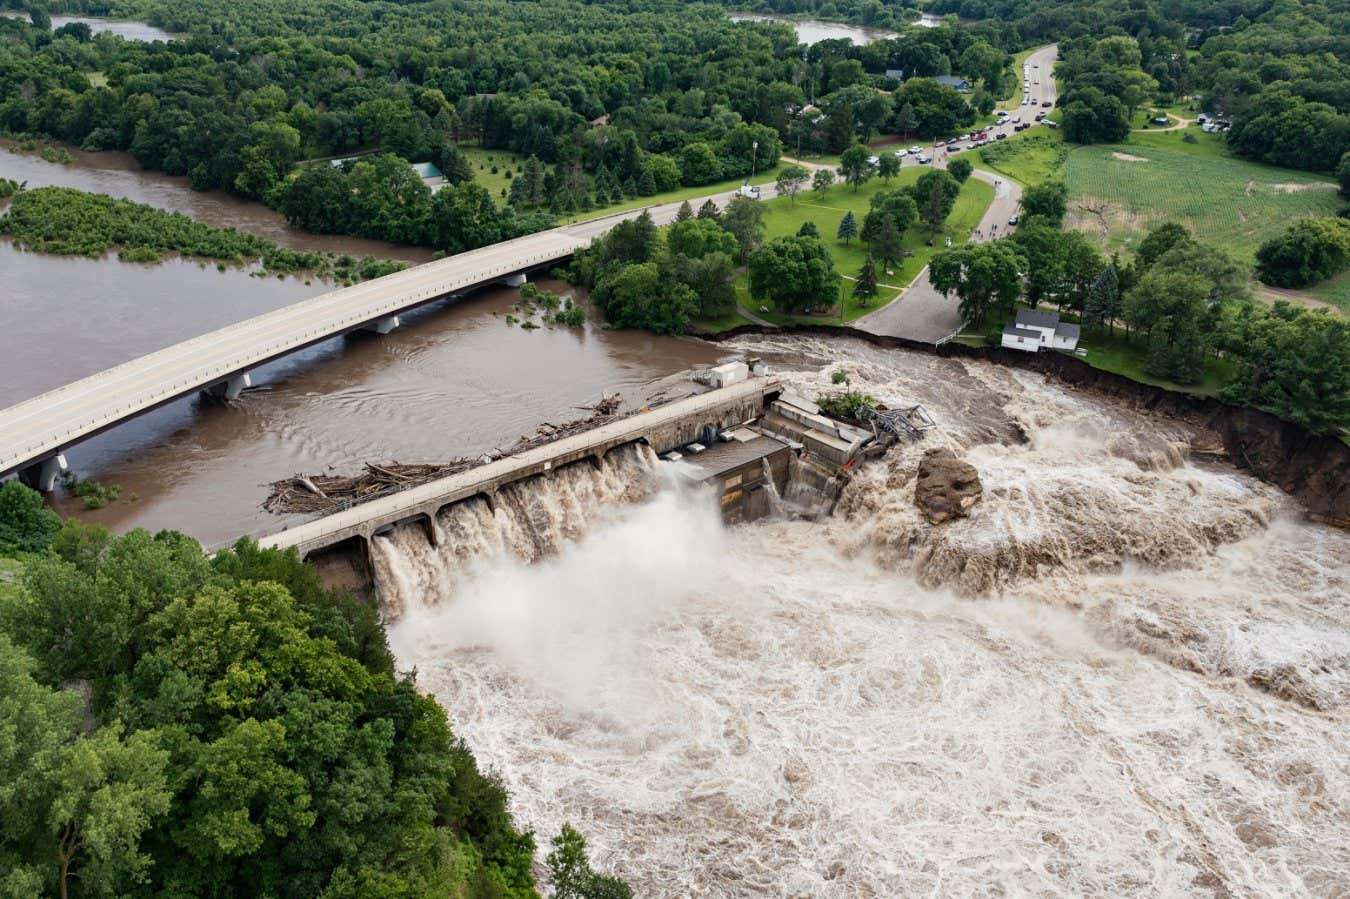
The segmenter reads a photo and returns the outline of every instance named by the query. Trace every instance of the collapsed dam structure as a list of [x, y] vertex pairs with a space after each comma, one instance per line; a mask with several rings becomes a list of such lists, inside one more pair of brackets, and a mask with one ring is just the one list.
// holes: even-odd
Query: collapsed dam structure
[[604, 507], [649, 497], [663, 479], [708, 486], [720, 505], [724, 522], [736, 523], [790, 510], [808, 516], [828, 511], [847, 477], [847, 470], [878, 435], [825, 417], [813, 403], [785, 392], [779, 380], [751, 373], [745, 362], [720, 366], [712, 388], [555, 441], [300, 524], [260, 540], [262, 546], [294, 550], [317, 565], [326, 582], [360, 590], [377, 588], [386, 611], [396, 617], [410, 601], [433, 602], [467, 559], [510, 552], [528, 562], [556, 553], [564, 540], [579, 538]]

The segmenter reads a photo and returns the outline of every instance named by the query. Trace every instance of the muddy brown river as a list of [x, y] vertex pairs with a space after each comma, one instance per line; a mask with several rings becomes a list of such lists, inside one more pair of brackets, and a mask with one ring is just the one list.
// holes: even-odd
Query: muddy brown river
[[[260, 510], [269, 482], [300, 472], [357, 469], [365, 460], [435, 461], [505, 446], [544, 423], [585, 414], [573, 408], [616, 390], [638, 402], [652, 385], [675, 372], [720, 358], [722, 351], [693, 341], [603, 330], [596, 320], [579, 329], [547, 327], [528, 332], [505, 321], [518, 292], [501, 287], [405, 316], [405, 327], [384, 338], [362, 335], [339, 338], [259, 369], [254, 375], [255, 389], [229, 408], [192, 398], [181, 400], [72, 448], [66, 455], [76, 473], [122, 487], [122, 498], [101, 510], [87, 513], [73, 497], [57, 495], [57, 509], [119, 530], [177, 528], [210, 545], [279, 528], [287, 521]], [[252, 277], [249, 271], [208, 266], [182, 259], [147, 265], [26, 253], [0, 240], [0, 408], [170, 344], [330, 289], [325, 281]], [[431, 254], [418, 249], [297, 232], [268, 208], [222, 194], [192, 192], [184, 180], [141, 171], [123, 154], [77, 153], [74, 165], [54, 165], [28, 155], [0, 152], [0, 177], [109, 193], [265, 235], [286, 245], [425, 261]], [[565, 293], [568, 285], [551, 281], [543, 286]]]

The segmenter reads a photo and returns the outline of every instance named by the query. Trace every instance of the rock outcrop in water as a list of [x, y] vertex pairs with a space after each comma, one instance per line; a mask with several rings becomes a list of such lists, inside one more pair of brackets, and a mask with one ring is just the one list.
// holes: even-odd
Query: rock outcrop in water
[[983, 490], [978, 471], [948, 448], [929, 449], [920, 461], [916, 478], [914, 499], [921, 512], [932, 524], [940, 524], [955, 518], [966, 516], [970, 508], [982, 498]]

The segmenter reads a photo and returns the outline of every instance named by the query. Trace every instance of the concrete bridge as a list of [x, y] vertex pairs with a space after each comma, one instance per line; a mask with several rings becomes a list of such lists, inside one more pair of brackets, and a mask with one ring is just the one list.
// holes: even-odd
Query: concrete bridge
[[434, 545], [441, 541], [435, 515], [446, 506], [476, 496], [491, 497], [505, 485], [587, 459], [598, 461], [609, 450], [642, 440], [660, 454], [703, 438], [709, 426], [720, 431], [760, 417], [767, 406], [782, 390], [781, 383], [771, 378], [755, 377], [743, 382], [672, 402], [576, 435], [307, 522], [260, 539], [260, 546], [296, 550], [304, 559], [337, 549], [363, 560], [368, 558], [368, 542], [373, 536], [406, 521], [422, 521]]
[[[250, 372], [263, 364], [349, 332], [368, 329], [385, 335], [399, 326], [399, 315], [424, 305], [492, 283], [523, 284], [528, 272], [558, 264], [621, 221], [640, 215], [641, 208], [521, 237], [412, 268], [351, 287], [335, 290], [179, 343], [0, 410], [0, 478], [17, 472], [28, 485], [48, 492], [65, 467], [64, 450], [117, 425], [180, 398], [202, 391], [231, 400], [251, 384]], [[673, 220], [681, 204], [673, 203], [648, 208], [658, 225]], [[734, 195], [733, 191], [689, 201], [696, 206], [709, 198], [723, 205]], [[773, 185], [763, 186], [763, 196], [773, 195]]]

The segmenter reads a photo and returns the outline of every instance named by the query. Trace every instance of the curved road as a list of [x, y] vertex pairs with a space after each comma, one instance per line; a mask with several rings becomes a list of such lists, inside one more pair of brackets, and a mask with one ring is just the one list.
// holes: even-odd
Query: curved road
[[[906, 291], [889, 304], [854, 321], [852, 326], [877, 334], [934, 343], [952, 335], [962, 327], [958, 301], [936, 290], [932, 285], [925, 266]], [[1007, 222], [1020, 208], [1021, 186], [1009, 179], [976, 169], [973, 175], [995, 186], [995, 198], [985, 213], [972, 240], [981, 241], [1005, 235], [1014, 230]], [[1057, 96], [1052, 70], [1057, 54], [1057, 45], [1050, 45], [1034, 51], [1026, 61], [1031, 75], [1025, 80], [1030, 89], [1031, 105], [1022, 106], [1020, 97], [1001, 105], [1025, 121], [1031, 121], [1043, 102], [1054, 103]], [[933, 164], [944, 168], [952, 154], [940, 150]], [[1013, 131], [1011, 124], [988, 129], [991, 135], [1002, 132], [1011, 135]], [[968, 145], [956, 148], [955, 153], [969, 152], [973, 148]]]

